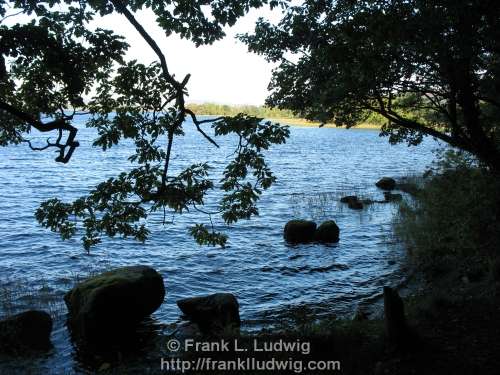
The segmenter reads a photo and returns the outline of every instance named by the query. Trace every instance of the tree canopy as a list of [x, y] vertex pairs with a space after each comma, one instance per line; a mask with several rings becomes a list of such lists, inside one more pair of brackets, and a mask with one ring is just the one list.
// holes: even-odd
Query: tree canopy
[[[130, 158], [134, 168], [98, 185], [86, 195], [72, 202], [64, 202], [57, 197], [43, 203], [36, 213], [37, 220], [44, 226], [60, 233], [64, 240], [80, 232], [86, 249], [100, 242], [102, 235], [131, 237], [144, 241], [149, 233], [145, 220], [151, 212], [170, 210], [179, 214], [193, 208], [209, 215], [220, 214], [227, 224], [259, 214], [256, 204], [263, 189], [269, 188], [276, 181], [264, 158], [263, 151], [275, 144], [284, 143], [288, 134], [287, 128], [243, 114], [213, 119], [200, 119], [185, 105], [190, 75], [178, 80], [168, 68], [166, 55], [141, 23], [136, 19], [135, 12], [146, 8], [154, 12], [157, 21], [167, 35], [175, 33], [199, 45], [211, 43], [224, 37], [224, 26], [232, 25], [252, 7], [284, 5], [283, 1], [267, 0], [208, 1], [204, 0], [178, 1], [150, 1], [100, 0], [87, 2], [66, 0], [32, 1], [0, 1], [0, 131], [0, 145], [25, 143], [33, 150], [56, 149], [58, 162], [68, 163], [78, 147], [78, 129], [74, 124], [74, 119], [83, 114], [90, 115], [85, 126], [95, 128], [98, 136], [93, 145], [105, 150], [125, 139], [133, 140], [135, 151]], [[188, 118], [209, 146], [218, 147], [216, 136], [234, 134], [237, 140], [236, 150], [219, 181], [214, 181], [207, 163], [194, 164], [177, 174], [171, 173], [171, 153], [174, 137], [182, 135]], [[127, 41], [113, 30], [91, 28], [92, 19], [116, 12], [130, 23], [156, 54], [157, 60], [148, 65], [126, 59]], [[228, 237], [203, 224], [197, 224], [189, 230], [200, 244], [224, 245]], [[205, 212], [200, 208], [208, 191], [219, 187], [224, 193], [216, 212]], [[28, 135], [34, 129], [52, 135], [43, 146], [33, 145]], [[208, 135], [205, 126], [214, 128], [215, 138]]]
[[268, 105], [290, 110], [311, 120], [332, 121], [339, 125], [353, 126], [371, 113], [377, 113], [387, 120], [380, 133], [389, 137], [391, 143], [406, 141], [410, 144], [419, 144], [425, 135], [429, 135], [475, 155], [495, 172], [500, 173], [500, 2], [493, 0], [400, 0], [396, 1], [362, 0], [313, 1], [306, 0], [300, 5], [288, 8], [278, 25], [262, 19], [257, 23], [254, 34], [241, 36], [251, 51], [265, 55], [268, 60], [279, 63], [273, 74]]

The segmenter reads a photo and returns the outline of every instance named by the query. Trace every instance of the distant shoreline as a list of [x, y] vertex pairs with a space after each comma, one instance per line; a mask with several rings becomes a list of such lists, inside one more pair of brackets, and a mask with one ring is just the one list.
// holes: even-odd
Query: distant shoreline
[[[268, 120], [281, 123], [288, 125], [300, 127], [319, 127], [320, 123], [318, 122], [312, 122], [308, 120], [304, 119], [297, 119], [275, 118], [271, 118]], [[379, 125], [368, 123], [362, 123], [350, 128], [353, 129], [361, 129], [380, 130], [381, 126]], [[338, 127], [334, 124], [325, 124], [324, 127], [327, 128], [341, 128], [345, 129], [345, 126]]]
[[[310, 121], [306, 119], [300, 118], [265, 118], [267, 120], [280, 123], [286, 125], [297, 127], [319, 127], [320, 122], [316, 122]], [[362, 123], [350, 128], [353, 129], [359, 129], [380, 130], [381, 126], [376, 124], [368, 123]], [[325, 128], [341, 128], [345, 129], [345, 126], [339, 127], [333, 124], [329, 123], [324, 125]], [[213, 117], [225, 116], [221, 114], [196, 114], [199, 116], [215, 116]]]

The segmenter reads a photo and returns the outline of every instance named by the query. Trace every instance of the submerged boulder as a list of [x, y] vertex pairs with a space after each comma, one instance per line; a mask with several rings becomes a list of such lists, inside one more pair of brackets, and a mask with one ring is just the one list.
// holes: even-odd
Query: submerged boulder
[[29, 310], [0, 321], [0, 353], [13, 354], [26, 354], [26, 351], [37, 350], [45, 350], [51, 348], [50, 338], [53, 322], [49, 314], [43, 311], [33, 310]]
[[393, 178], [387, 177], [382, 177], [376, 184], [377, 187], [384, 190], [394, 190], [396, 186], [396, 182]]
[[348, 203], [352, 201], [357, 201], [360, 199], [356, 196], [345, 196], [340, 199], [341, 204], [342, 203]]
[[363, 202], [358, 200], [354, 201], [352, 201], [348, 202], [348, 206], [350, 209], [359, 210], [363, 209], [364, 207]]
[[340, 232], [339, 228], [335, 222], [331, 220], [322, 223], [316, 230], [314, 240], [325, 243], [334, 243], [339, 241], [339, 232]]
[[78, 284], [70, 291], [64, 297], [69, 313], [68, 323], [74, 334], [87, 341], [102, 340], [116, 340], [122, 335], [132, 331], [141, 320], [152, 313], [162, 304], [165, 294], [165, 290], [162, 276], [152, 268], [145, 266], [131, 266], [117, 269], [103, 273]]
[[177, 301], [177, 305], [188, 320], [197, 324], [202, 332], [206, 334], [218, 334], [239, 329], [240, 324], [239, 305], [235, 296], [230, 293], [217, 293], [211, 295], [181, 299]]
[[306, 243], [310, 242], [314, 240], [315, 233], [317, 225], [314, 222], [305, 220], [291, 220], [285, 225], [284, 232], [284, 238], [287, 242], [294, 243]]
[[342, 197], [340, 200], [341, 203], [347, 203], [349, 208], [351, 209], [360, 210], [358, 209], [363, 209], [363, 201], [359, 200], [360, 199], [356, 196], [344, 196], [346, 197]]

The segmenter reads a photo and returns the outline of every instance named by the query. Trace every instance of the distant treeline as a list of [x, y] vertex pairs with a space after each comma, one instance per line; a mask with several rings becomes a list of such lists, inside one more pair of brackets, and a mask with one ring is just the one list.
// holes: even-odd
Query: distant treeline
[[[289, 110], [282, 110], [275, 108], [270, 108], [265, 106], [243, 105], [233, 105], [209, 103], [198, 104], [192, 103], [186, 106], [198, 115], [229, 116], [234, 116], [240, 113], [244, 113], [253, 116], [268, 119], [287, 119], [291, 121], [287, 124], [310, 126], [319, 124], [319, 122], [312, 122], [295, 115]], [[379, 128], [387, 121], [380, 115], [373, 113], [367, 116], [366, 120], [356, 125], [361, 128]]]
[[199, 115], [210, 115], [233, 116], [242, 113], [257, 117], [266, 118], [298, 118], [290, 111], [271, 108], [265, 106], [243, 105], [229, 105], [210, 103], [206, 103], [198, 104], [192, 103], [188, 104], [188, 108]]

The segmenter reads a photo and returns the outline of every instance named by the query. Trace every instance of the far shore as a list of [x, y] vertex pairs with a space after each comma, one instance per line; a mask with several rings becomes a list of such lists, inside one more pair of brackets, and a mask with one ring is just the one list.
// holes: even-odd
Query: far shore
[[[300, 127], [319, 127], [321, 123], [319, 122], [313, 122], [305, 119], [295, 118], [271, 118], [267, 120], [275, 122], [282, 123], [288, 125]], [[381, 126], [376, 124], [368, 123], [359, 123], [350, 129], [365, 129], [380, 130]], [[322, 127], [329, 128], [347, 128], [344, 126], [339, 127], [332, 123], [328, 123]]]
[[[299, 127], [319, 127], [321, 123], [320, 122], [316, 122], [301, 118], [266, 118], [266, 120], [281, 123], [287, 125]], [[369, 123], [359, 123], [350, 129], [363, 129], [380, 130], [381, 126], [377, 124]], [[322, 127], [329, 128], [347, 128], [344, 126], [339, 127], [331, 123], [327, 123]], [[225, 115], [204, 114], [200, 114], [197, 116], [215, 116], [213, 117], [221, 116]]]

